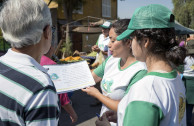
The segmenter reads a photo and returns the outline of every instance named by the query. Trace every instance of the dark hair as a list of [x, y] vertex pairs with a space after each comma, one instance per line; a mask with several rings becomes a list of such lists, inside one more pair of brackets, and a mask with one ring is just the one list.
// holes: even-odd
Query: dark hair
[[191, 37], [189, 36], [191, 35], [187, 34], [187, 38]]
[[[115, 32], [118, 36], [126, 30], [127, 30], [128, 25], [130, 21], [130, 19], [122, 19], [120, 20], [119, 20], [113, 23], [111, 27], [112, 28], [113, 28]], [[128, 40], [126, 39], [121, 40], [124, 42], [125, 42]]]
[[186, 56], [186, 49], [183, 47], [179, 47], [177, 42], [175, 40], [175, 32], [174, 28], [166, 28], [158, 29], [160, 28], [155, 28], [153, 29], [147, 29], [137, 30], [131, 35], [136, 37], [139, 44], [143, 38], [149, 38], [151, 45], [148, 49], [148, 55], [157, 55], [157, 59], [158, 58], [165, 60], [174, 68], [184, 64], [184, 60]]

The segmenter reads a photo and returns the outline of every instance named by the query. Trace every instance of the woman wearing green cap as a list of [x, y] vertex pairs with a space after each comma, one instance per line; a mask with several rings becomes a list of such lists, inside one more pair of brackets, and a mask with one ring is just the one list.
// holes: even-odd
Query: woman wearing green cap
[[[132, 50], [133, 54], [137, 60], [145, 62], [148, 70], [148, 73], [140, 80], [130, 87], [129, 91], [119, 103], [117, 114], [117, 120], [118, 126], [182, 126], [186, 126], [186, 104], [185, 88], [183, 83], [180, 77], [177, 73], [176, 69], [179, 65], [183, 64], [186, 54], [186, 50], [178, 45], [175, 41], [174, 21], [174, 17], [170, 10], [163, 6], [155, 4], [150, 5], [146, 6], [136, 9], [136, 10], [132, 17], [127, 30], [117, 37], [117, 40], [121, 40], [125, 38], [129, 35], [133, 37], [132, 44]], [[107, 120], [111, 121], [114, 113], [107, 112], [99, 120], [95, 121], [98, 126], [109, 125]]]
[[[124, 39], [120, 41], [116, 41], [116, 37], [126, 30], [130, 20], [128, 19], [124, 19], [118, 21], [113, 24], [111, 28], [109, 33], [110, 41], [108, 45], [111, 52], [112, 52], [112, 56], [108, 57], [100, 66], [96, 68], [92, 74], [96, 83], [101, 81], [101, 87], [102, 93], [101, 93], [94, 87], [89, 87], [85, 89], [82, 89], [83, 91], [92, 96], [96, 98], [103, 103], [100, 114], [101, 115], [105, 112], [109, 110], [112, 110], [117, 111], [118, 104], [119, 102], [123, 97], [128, 87], [130, 86], [145, 75], [147, 71], [146, 72], [146, 67], [145, 63], [140, 62], [136, 60], [132, 54], [131, 45], [131, 39], [129, 38]], [[116, 124], [112, 124], [110, 125], [114, 125]]]

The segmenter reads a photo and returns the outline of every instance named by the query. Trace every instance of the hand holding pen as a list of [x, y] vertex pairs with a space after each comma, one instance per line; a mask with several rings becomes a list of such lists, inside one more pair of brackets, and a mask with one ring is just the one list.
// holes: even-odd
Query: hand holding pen
[[103, 114], [101, 118], [100, 116], [97, 112], [96, 115], [98, 118], [95, 123], [96, 125], [97, 126], [111, 126], [110, 121], [109, 123], [107, 116], [106, 118], [106, 114]]
[[99, 120], [100, 118], [100, 116], [97, 112], [96, 115], [98, 118]]

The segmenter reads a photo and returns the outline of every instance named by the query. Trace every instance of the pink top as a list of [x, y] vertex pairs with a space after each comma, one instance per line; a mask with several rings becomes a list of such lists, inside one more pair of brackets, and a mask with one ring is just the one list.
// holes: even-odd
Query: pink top
[[181, 41], [179, 44], [180, 47], [184, 47], [185, 45], [185, 41]]
[[[41, 66], [46, 65], [51, 65], [58, 64], [46, 56], [43, 55], [41, 58], [40, 64]], [[70, 101], [68, 96], [67, 93], [62, 93], [64, 94], [59, 94], [60, 101], [62, 106], [63, 106], [69, 103]]]
[[46, 56], [43, 55], [41, 58], [40, 64], [41, 66], [46, 65], [52, 65], [57, 63], [55, 62]]

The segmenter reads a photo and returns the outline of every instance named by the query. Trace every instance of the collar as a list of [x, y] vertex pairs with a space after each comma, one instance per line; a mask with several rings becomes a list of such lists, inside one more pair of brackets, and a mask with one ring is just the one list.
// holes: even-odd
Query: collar
[[109, 36], [106, 37], [103, 33], [102, 35], [104, 40], [109, 39]]
[[155, 72], [150, 72], [145, 75], [148, 75], [159, 76], [160, 77], [172, 79], [177, 77], [177, 71], [175, 69], [173, 70], [172, 71], [167, 73]]
[[5, 55], [0, 58], [4, 61], [6, 61], [11, 62], [17, 64], [21, 64], [21, 65], [34, 67], [38, 69], [43, 72], [47, 72], [47, 70], [40, 65], [35, 59], [28, 55], [23, 53], [19, 53], [14, 51], [10, 48]]

